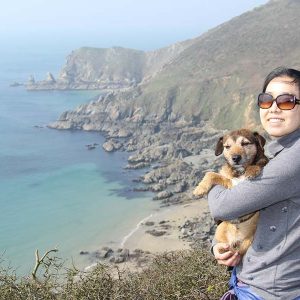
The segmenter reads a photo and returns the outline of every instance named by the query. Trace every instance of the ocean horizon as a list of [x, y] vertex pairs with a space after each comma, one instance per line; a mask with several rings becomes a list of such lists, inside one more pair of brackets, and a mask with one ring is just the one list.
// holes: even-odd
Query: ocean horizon
[[[81, 268], [90, 264], [87, 257], [79, 255], [80, 251], [94, 251], [104, 246], [121, 246], [124, 238], [133, 232], [139, 222], [157, 209], [158, 204], [153, 201], [150, 193], [138, 193], [132, 191], [133, 181], [138, 175], [140, 171], [124, 170], [128, 156], [126, 152], [107, 153], [101, 148], [105, 138], [99, 133], [68, 130], [61, 131], [47, 128], [47, 124], [56, 120], [64, 111], [76, 108], [80, 104], [88, 102], [98, 95], [101, 91], [26, 91], [25, 86], [9, 87], [14, 81], [25, 83], [31, 73], [39, 79], [45, 78], [47, 71], [52, 71], [56, 76], [64, 60], [57, 52], [48, 50], [42, 53], [30, 52], [20, 58], [14, 51], [8, 56], [0, 56], [0, 186], [1, 190], [0, 203], [1, 207], [0, 230], [0, 258], [8, 263], [22, 275], [30, 273], [34, 265], [34, 255], [36, 248], [41, 252], [58, 247], [58, 256], [70, 264], [72, 260]], [[86, 144], [98, 143], [96, 149], [88, 150]]]

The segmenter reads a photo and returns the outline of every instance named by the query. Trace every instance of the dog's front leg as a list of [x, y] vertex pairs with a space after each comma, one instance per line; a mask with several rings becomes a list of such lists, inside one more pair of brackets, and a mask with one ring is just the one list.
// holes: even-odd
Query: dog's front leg
[[242, 241], [241, 245], [240, 246], [239, 251], [238, 251], [241, 256], [243, 256], [245, 254], [252, 243], [253, 239], [253, 236], [252, 238], [248, 238]]
[[262, 168], [260, 166], [256, 165], [251, 165], [247, 167], [245, 173], [245, 177], [248, 178], [253, 178], [257, 176], [261, 173]]
[[194, 191], [193, 194], [197, 196], [202, 196], [208, 193], [211, 188], [215, 185], [221, 185], [225, 187], [226, 188], [230, 188], [232, 187], [232, 183], [231, 180], [217, 173], [213, 172], [207, 172], [202, 180], [198, 185]]

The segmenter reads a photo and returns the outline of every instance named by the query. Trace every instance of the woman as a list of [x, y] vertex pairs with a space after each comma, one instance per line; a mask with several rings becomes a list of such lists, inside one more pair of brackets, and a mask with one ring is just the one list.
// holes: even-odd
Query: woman
[[[272, 140], [268, 147], [268, 151], [271, 155], [271, 160], [264, 168], [261, 175], [251, 180], [247, 180], [228, 190], [221, 186], [215, 186], [208, 195], [209, 206], [213, 217], [220, 220], [229, 220], [237, 218], [259, 209], [260, 215], [253, 243], [242, 259], [238, 253], [230, 252], [226, 244], [218, 243], [213, 246], [213, 251], [218, 263], [228, 266], [235, 266], [230, 285], [236, 287], [224, 295], [221, 299], [237, 299], [232, 294], [238, 294], [238, 299], [261, 299], [269, 300], [280, 299], [285, 300], [300, 299], [300, 104], [300, 71], [292, 69], [277, 68], [268, 75], [263, 86], [263, 92], [258, 97], [258, 104], [260, 108], [260, 117], [262, 125]], [[228, 250], [224, 253], [220, 249]]]

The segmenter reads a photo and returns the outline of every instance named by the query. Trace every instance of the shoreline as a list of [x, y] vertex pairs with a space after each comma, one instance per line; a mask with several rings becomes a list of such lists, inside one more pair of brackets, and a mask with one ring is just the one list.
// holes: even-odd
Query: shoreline
[[123, 238], [121, 243], [120, 246], [122, 248], [124, 248], [126, 243], [128, 239], [132, 238], [136, 233], [137, 232], [139, 231], [141, 226], [150, 219], [152, 218], [155, 213], [151, 213], [151, 214], [143, 219], [137, 224], [135, 228], [130, 231], [128, 235], [127, 235]]
[[[194, 200], [190, 202], [171, 206], [167, 208], [163, 208], [158, 211], [147, 218], [146, 217], [148, 224], [154, 223], [153, 225], [147, 225], [145, 221], [141, 221], [139, 226], [136, 229], [126, 240], [123, 244], [124, 247], [132, 251], [136, 249], [140, 249], [144, 251], [149, 251], [152, 253], [160, 253], [178, 250], [190, 249], [190, 243], [182, 239], [183, 233], [180, 229], [185, 223], [187, 221], [192, 219], [201, 217], [208, 209], [207, 201], [203, 200]], [[150, 231], [159, 233], [157, 235], [149, 233]], [[165, 232], [164, 235], [160, 233]]]
[[[132, 272], [136, 272], [147, 266], [155, 255], [173, 251], [188, 250], [192, 249], [192, 241], [188, 240], [184, 227], [186, 223], [203, 217], [208, 211], [208, 204], [206, 200], [202, 199], [198, 200], [192, 200], [188, 202], [161, 208], [157, 211], [142, 219], [128, 234], [124, 236], [120, 244], [116, 245], [116, 248], [104, 247], [100, 250], [102, 257], [92, 260], [89, 265], [84, 266], [84, 271], [89, 271], [98, 263], [102, 263], [111, 266], [117, 266], [122, 270], [128, 270]], [[111, 261], [112, 256], [122, 257], [122, 253], [126, 253], [127, 258], [121, 261]], [[103, 256], [103, 248], [106, 252]]]

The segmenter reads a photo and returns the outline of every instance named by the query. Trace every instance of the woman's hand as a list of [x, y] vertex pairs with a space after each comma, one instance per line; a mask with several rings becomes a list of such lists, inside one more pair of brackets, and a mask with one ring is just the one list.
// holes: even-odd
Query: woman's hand
[[241, 257], [238, 252], [233, 252], [230, 250], [229, 249], [229, 245], [224, 243], [217, 243], [213, 248], [213, 252], [215, 257], [218, 262], [218, 264], [229, 266], [234, 266], [238, 265], [241, 260]]

